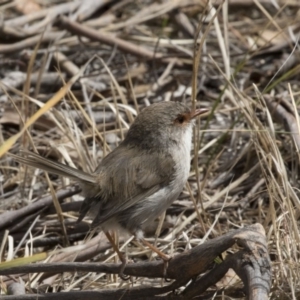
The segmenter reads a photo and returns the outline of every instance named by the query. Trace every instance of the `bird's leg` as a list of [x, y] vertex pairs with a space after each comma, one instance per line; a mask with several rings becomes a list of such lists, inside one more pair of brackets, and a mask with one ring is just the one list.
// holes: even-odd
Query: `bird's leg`
[[122, 264], [121, 263], [121, 268], [119, 274], [120, 278], [124, 280], [127, 280], [131, 277], [129, 276], [125, 276], [124, 273], [123, 273], [127, 263], [127, 259], [126, 258], [121, 252], [115, 242], [111, 235], [108, 231], [104, 231], [105, 234], [107, 238], [111, 244], [114, 250], [117, 254]]
[[163, 273], [164, 277], [166, 277], [169, 260], [172, 258], [165, 254], [156, 247], [147, 241], [143, 238], [139, 240], [141, 241], [141, 242], [157, 254], [164, 262], [164, 268]]

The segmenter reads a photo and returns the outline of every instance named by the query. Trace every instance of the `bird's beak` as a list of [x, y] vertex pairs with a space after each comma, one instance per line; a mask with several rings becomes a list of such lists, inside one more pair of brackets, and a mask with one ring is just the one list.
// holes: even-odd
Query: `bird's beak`
[[205, 108], [200, 108], [202, 109], [197, 109], [191, 113], [191, 119], [195, 118], [196, 117], [209, 111], [209, 110]]

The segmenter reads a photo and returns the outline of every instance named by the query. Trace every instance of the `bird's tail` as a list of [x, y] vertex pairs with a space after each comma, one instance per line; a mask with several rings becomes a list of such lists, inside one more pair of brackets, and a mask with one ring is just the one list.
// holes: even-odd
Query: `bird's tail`
[[96, 176], [60, 163], [43, 157], [38, 154], [28, 151], [22, 150], [21, 152], [23, 156], [16, 155], [9, 153], [10, 156], [20, 163], [26, 164], [26, 165], [42, 169], [48, 172], [78, 180], [79, 182], [90, 183], [96, 183]]

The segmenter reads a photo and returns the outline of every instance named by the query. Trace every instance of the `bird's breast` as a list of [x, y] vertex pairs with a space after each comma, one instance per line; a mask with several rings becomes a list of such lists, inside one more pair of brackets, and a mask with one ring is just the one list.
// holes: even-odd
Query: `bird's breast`
[[175, 170], [175, 181], [180, 181], [178, 180], [184, 181], [183, 185], [184, 185], [188, 178], [190, 169], [190, 156], [192, 144], [192, 127], [189, 127], [183, 134], [181, 140], [181, 142], [177, 144], [177, 147], [172, 149], [172, 153], [173, 161], [174, 159], [176, 165]]

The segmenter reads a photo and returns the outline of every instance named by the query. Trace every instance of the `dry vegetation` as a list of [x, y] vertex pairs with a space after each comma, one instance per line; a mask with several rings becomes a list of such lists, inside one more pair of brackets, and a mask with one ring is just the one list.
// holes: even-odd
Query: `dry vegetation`
[[[1, 87], [0, 92], [1, 155], [6, 152], [18, 153], [19, 149], [35, 149], [41, 154], [84, 170], [92, 171], [100, 160], [120, 142], [139, 111], [146, 105], [159, 101], [181, 101], [210, 109], [195, 128], [193, 159], [189, 182], [177, 201], [167, 210], [165, 220], [148, 229], [149, 241], [153, 242], [164, 252], [174, 256], [229, 232], [256, 223], [261, 223], [266, 231], [273, 275], [270, 299], [300, 299], [299, 242], [299, 151], [300, 145], [298, 107], [300, 98], [299, 79], [299, 52], [300, 0], [251, 0], [129, 1], [69, 1], [1, 0], [0, 10], [2, 18], [0, 40]], [[1, 294], [6, 299], [23, 299], [24, 288], [28, 294], [43, 293], [128, 289], [145, 286], [166, 286], [170, 284], [158, 278], [136, 277], [124, 282], [108, 267], [101, 272], [92, 272], [92, 268], [80, 271], [75, 267], [71, 270], [65, 262], [89, 262], [93, 263], [106, 262], [109, 266], [118, 261], [104, 235], [89, 232], [88, 220], [75, 226], [77, 213], [82, 200], [75, 182], [20, 165], [7, 155], [2, 155], [0, 169], [0, 258], [2, 262], [20, 258], [16, 265], [27, 264], [31, 261], [59, 262], [62, 269], [55, 273], [30, 272], [23, 275], [7, 275], [0, 277]], [[230, 270], [225, 277], [206, 291], [206, 298], [218, 297], [243, 298], [241, 279]], [[156, 257], [151, 252], [128, 237], [121, 236], [118, 243], [131, 262], [155, 261]], [[21, 282], [20, 296], [4, 296], [11, 282]], [[174, 286], [175, 293], [167, 299], [188, 299], [176, 297], [184, 287]], [[31, 118], [41, 106], [46, 113], [36, 120]], [[238, 247], [234, 246], [222, 254], [224, 259]], [[124, 299], [121, 294], [113, 299]]]

